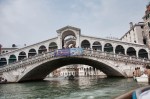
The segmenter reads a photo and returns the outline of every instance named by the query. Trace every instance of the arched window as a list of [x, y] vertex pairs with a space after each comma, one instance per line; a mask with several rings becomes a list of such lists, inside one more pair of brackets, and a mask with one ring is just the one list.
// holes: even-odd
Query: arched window
[[12, 63], [17, 61], [16, 56], [14, 55], [10, 55], [9, 59], [9, 63]]
[[125, 50], [124, 50], [123, 46], [119, 45], [117, 47], [116, 45], [115, 53], [118, 54], [125, 54]]
[[102, 50], [102, 46], [100, 42], [97, 41], [93, 43], [92, 48], [94, 50]]
[[23, 51], [19, 53], [18, 60], [22, 60], [22, 59], [26, 58], [26, 53]]
[[39, 54], [47, 52], [47, 50], [45, 46], [43, 44], [41, 47], [40, 45], [38, 52]]
[[129, 47], [127, 50], [127, 55], [132, 56], [136, 56], [136, 51], [133, 47]]
[[55, 42], [51, 42], [49, 45], [49, 51], [50, 51], [54, 50], [58, 48], [57, 44]]
[[141, 58], [148, 58], [148, 52], [144, 49], [140, 49], [138, 53], [138, 56]]
[[0, 58], [0, 67], [2, 67], [2, 66], [7, 64], [7, 62], [6, 58]]
[[76, 34], [71, 30], [66, 30], [68, 31], [64, 31], [62, 35], [62, 48], [67, 48], [76, 47]]
[[35, 49], [30, 49], [28, 53], [28, 57], [31, 57], [36, 55], [37, 54]]
[[104, 47], [104, 52], [113, 52], [113, 48], [111, 44], [110, 43], [106, 43]]
[[81, 43], [81, 47], [84, 48], [90, 48], [90, 42], [87, 40], [83, 40]]

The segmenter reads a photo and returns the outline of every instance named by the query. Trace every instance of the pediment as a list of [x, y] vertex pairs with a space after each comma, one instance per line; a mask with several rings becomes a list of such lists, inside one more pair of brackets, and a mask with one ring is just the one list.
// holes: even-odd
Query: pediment
[[78, 28], [71, 26], [66, 26], [57, 30], [57, 33], [60, 33], [66, 30], [72, 30], [79, 31], [80, 33], [80, 28]]

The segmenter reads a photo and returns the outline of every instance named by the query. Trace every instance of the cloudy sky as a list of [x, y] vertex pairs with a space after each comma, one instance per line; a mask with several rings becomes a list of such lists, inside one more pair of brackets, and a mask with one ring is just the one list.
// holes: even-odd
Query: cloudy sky
[[144, 16], [144, 12], [146, 8], [146, 6], [150, 0], [0, 0], [0, 44], [2, 44], [4, 48], [5, 47], [11, 47], [12, 44], [16, 44], [18, 47], [22, 47], [24, 44], [29, 45], [57, 36], [56, 30], [68, 25], [76, 27], [81, 29], [81, 34], [85, 35], [105, 38], [111, 36], [119, 38], [125, 33], [129, 30], [129, 22], [138, 23], [136, 22], [143, 21], [142, 18]]

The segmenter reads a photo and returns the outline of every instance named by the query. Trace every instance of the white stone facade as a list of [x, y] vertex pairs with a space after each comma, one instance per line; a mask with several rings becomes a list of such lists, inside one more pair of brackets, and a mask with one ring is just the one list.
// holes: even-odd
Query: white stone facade
[[144, 44], [143, 40], [144, 32], [144, 22], [140, 22], [136, 24], [133, 25], [132, 21], [130, 24], [130, 28], [128, 32], [126, 33], [124, 34], [126, 35], [124, 35], [119, 39], [125, 42], [128, 42], [140, 44]]
[[133, 25], [132, 21], [131, 23], [130, 21], [130, 29], [125, 35], [120, 38], [120, 40], [128, 42], [136, 43], [140, 44], [144, 44], [148, 46], [150, 49], [150, 2], [146, 7], [145, 15], [143, 17], [143, 22], [139, 22], [139, 23]]
[[77, 64], [79, 65], [71, 65], [62, 67], [49, 74], [48, 78], [49, 77], [66, 77], [72, 75], [77, 77], [77, 76], [81, 77], [82, 75], [82, 77], [91, 76], [106, 76], [103, 72], [97, 69], [87, 65], [81, 65]]

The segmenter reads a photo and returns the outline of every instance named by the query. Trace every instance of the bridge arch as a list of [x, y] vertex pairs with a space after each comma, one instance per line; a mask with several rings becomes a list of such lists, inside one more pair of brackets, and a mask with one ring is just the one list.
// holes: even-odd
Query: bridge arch
[[104, 46], [104, 52], [113, 52], [113, 48], [112, 44], [108, 43], [107, 42]]
[[81, 48], [90, 48], [90, 44], [91, 45], [89, 41], [87, 40], [83, 40], [81, 43]]
[[49, 51], [50, 51], [54, 50], [58, 48], [57, 44], [55, 42], [51, 42], [49, 45]]
[[136, 56], [136, 51], [133, 47], [129, 47], [127, 50], [127, 55], [132, 56]]
[[28, 53], [28, 57], [31, 57], [36, 55], [37, 53], [35, 49], [33, 48], [31, 49], [30, 49]]
[[102, 46], [100, 42], [99, 41], [95, 41], [92, 46], [92, 49], [95, 50], [101, 50], [102, 52]]
[[43, 54], [41, 53], [47, 52], [47, 50], [45, 46], [43, 45], [41, 45], [38, 50], [38, 54]]
[[148, 60], [148, 52], [144, 49], [140, 49], [138, 53], [138, 56], [141, 58], [147, 58]]
[[115, 53], [118, 54], [125, 54], [125, 50], [123, 46], [121, 45], [117, 45], [115, 49]]
[[19, 53], [18, 60], [21, 60], [27, 57], [25, 52], [23, 51]]
[[[25, 70], [27, 71], [19, 77], [18, 82], [26, 81], [37, 80], [42, 80], [51, 72], [57, 69], [58, 68], [69, 65], [74, 64], [81, 64], [88, 65], [93, 67], [93, 70], [97, 69], [102, 71], [103, 72], [108, 76], [115, 76], [124, 77], [124, 76], [120, 71], [116, 69], [116, 67], [112, 65], [113, 64], [106, 62], [105, 64], [105, 62], [101, 60], [101, 61], [96, 60], [98, 59], [91, 59], [93, 58], [86, 56], [88, 57], [58, 57], [48, 61], [44, 62], [41, 62], [43, 63], [36, 65], [38, 66], [32, 66], [29, 70]], [[89, 68], [86, 70], [90, 70], [90, 68]]]
[[17, 61], [17, 59], [15, 55], [13, 54], [14, 55], [10, 55], [8, 62], [8, 63], [12, 63]]
[[62, 39], [63, 39], [68, 36], [71, 35], [75, 37], [76, 37], [75, 31], [74, 33], [72, 30], [66, 30], [68, 31], [64, 31], [62, 34]]

